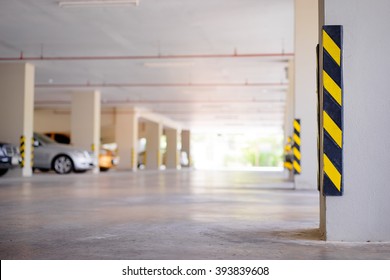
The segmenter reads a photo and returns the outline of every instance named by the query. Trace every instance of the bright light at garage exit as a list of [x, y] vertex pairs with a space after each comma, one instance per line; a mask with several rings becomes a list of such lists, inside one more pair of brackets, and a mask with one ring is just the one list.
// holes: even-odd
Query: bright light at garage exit
[[284, 134], [282, 129], [278, 127], [265, 127], [263, 128], [254, 128], [246, 130], [238, 130], [234, 131], [228, 130], [193, 130], [191, 136], [192, 161], [194, 168], [199, 169], [218, 170], [222, 169], [237, 170], [252, 170], [279, 171], [283, 171], [283, 148]]

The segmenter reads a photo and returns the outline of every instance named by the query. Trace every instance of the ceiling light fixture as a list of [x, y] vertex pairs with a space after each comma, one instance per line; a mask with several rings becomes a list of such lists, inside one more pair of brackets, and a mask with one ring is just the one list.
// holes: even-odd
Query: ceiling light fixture
[[96, 7], [105, 6], [103, 7], [112, 6], [125, 6], [134, 5], [138, 6], [139, 4], [139, 0], [89, 0], [91, 1], [85, 0], [77, 0], [73, 1], [62, 1], [58, 3], [59, 6], [64, 8], [79, 7]]

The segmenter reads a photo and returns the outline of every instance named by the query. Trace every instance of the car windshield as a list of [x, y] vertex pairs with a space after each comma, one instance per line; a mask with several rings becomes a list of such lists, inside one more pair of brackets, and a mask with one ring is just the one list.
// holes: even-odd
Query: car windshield
[[35, 140], [39, 141], [40, 143], [47, 144], [56, 144], [56, 142], [50, 138], [44, 135], [38, 133], [34, 133], [34, 136]]

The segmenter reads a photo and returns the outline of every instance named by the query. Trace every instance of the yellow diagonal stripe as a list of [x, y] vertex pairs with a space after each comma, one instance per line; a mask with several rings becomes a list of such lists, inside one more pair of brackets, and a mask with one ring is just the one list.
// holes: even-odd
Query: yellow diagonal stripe
[[289, 170], [292, 170], [292, 164], [289, 162], [285, 162], [284, 165], [285, 168]]
[[296, 121], [294, 121], [293, 125], [295, 129], [299, 132], [300, 132], [301, 128], [299, 123]]
[[340, 192], [341, 189], [341, 175], [339, 172], [327, 156], [324, 153], [324, 171], [336, 187]]
[[294, 133], [293, 138], [294, 142], [298, 145], [300, 146], [301, 144], [301, 140], [299, 136], [295, 134]]
[[339, 147], [342, 148], [342, 132], [340, 128], [338, 126], [327, 113], [326, 111], [323, 111], [323, 116], [324, 128], [335, 142], [336, 142]]
[[293, 164], [295, 170], [299, 173], [301, 173], [301, 167], [297, 161], [294, 161]]
[[324, 29], [323, 31], [323, 45], [326, 50], [339, 66], [341, 65], [341, 51], [340, 49], [334, 41], [327, 33]]
[[333, 79], [323, 70], [323, 83], [325, 88], [332, 96], [341, 107], [342, 104], [342, 91], [341, 89]]
[[293, 149], [293, 153], [298, 160], [302, 159], [301, 158], [301, 154], [299, 150], [295, 147]]

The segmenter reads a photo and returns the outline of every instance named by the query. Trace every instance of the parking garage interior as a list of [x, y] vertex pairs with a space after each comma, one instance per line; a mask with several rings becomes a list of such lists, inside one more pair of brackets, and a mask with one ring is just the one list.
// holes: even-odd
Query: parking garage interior
[[[0, 259], [192, 259], [390, 259], [389, 191], [387, 178], [389, 141], [388, 127], [390, 99], [387, 93], [388, 39], [385, 35], [390, 7], [388, 1], [348, 0], [203, 1], [158, 0], [104, 1], [38, 1], [15, 0], [0, 2], [0, 142], [19, 149], [18, 157], [0, 167], [7, 171], [0, 179]], [[64, 136], [70, 144], [47, 145], [34, 138], [34, 133]], [[246, 138], [256, 147], [246, 158], [233, 152], [247, 147]], [[327, 151], [336, 144], [339, 164], [329, 165], [333, 159]], [[328, 94], [341, 117], [335, 121], [328, 120], [336, 115], [335, 110], [329, 111]], [[329, 73], [328, 57], [339, 69]], [[328, 73], [341, 75], [340, 81], [328, 79]], [[286, 163], [288, 154], [293, 156], [290, 169]], [[0, 154], [5, 158], [11, 150], [4, 149]], [[331, 191], [325, 190], [329, 184], [337, 187]], [[342, 32], [326, 31], [335, 27]], [[327, 35], [340, 37], [331, 41]], [[217, 154], [225, 160], [216, 161]], [[263, 159], [272, 154], [273, 160]], [[239, 157], [240, 163], [230, 162]]]

